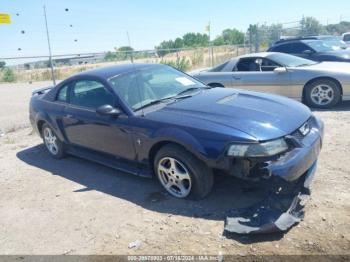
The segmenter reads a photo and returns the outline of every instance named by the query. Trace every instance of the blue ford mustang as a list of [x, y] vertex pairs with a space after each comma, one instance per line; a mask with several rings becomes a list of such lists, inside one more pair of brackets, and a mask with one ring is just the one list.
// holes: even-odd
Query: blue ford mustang
[[219, 172], [245, 179], [257, 181], [276, 179], [292, 182], [314, 172], [322, 142], [323, 132], [323, 124], [302, 104], [280, 96], [232, 89], [210, 88], [186, 74], [166, 65], [144, 64], [128, 64], [90, 70], [73, 76], [54, 87], [35, 91], [30, 102], [30, 118], [33, 128], [40, 134], [49, 153], [56, 158], [61, 158], [68, 153], [94, 161], [137, 175], [149, 177], [156, 175], [164, 188], [172, 195], [179, 198], [203, 198], [210, 192], [213, 185], [213, 174]]

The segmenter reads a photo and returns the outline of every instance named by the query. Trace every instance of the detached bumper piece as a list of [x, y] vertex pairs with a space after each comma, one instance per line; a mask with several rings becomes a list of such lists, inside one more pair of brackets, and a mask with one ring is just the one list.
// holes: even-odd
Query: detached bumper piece
[[303, 209], [310, 196], [310, 185], [316, 169], [317, 164], [316, 160], [312, 165], [298, 180], [291, 182], [276, 178], [278, 180], [273, 182], [275, 189], [269, 193], [268, 197], [259, 203], [249, 208], [239, 209], [232, 210], [227, 218], [226, 218], [225, 231], [228, 232], [240, 234], [260, 234], [286, 231], [303, 219], [304, 215]]

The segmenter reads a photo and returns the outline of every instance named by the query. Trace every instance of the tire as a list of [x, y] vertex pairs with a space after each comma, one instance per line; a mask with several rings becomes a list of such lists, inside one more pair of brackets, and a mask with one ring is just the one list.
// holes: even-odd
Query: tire
[[56, 134], [53, 130], [49, 125], [45, 123], [42, 127], [41, 131], [43, 139], [43, 142], [48, 152], [53, 158], [60, 159], [64, 157], [65, 155], [64, 149], [64, 145], [59, 139]]
[[169, 144], [161, 148], [156, 155], [154, 162], [154, 171], [164, 189], [173, 196], [179, 198], [184, 198], [198, 200], [203, 198], [209, 194], [213, 186], [213, 175], [212, 170], [207, 167], [203, 162], [198, 159], [192, 154], [176, 144]]
[[332, 80], [328, 79], [320, 79], [308, 84], [305, 88], [305, 98], [306, 102], [310, 107], [323, 108], [329, 108], [333, 107], [339, 103], [341, 99], [341, 89], [338, 83]]

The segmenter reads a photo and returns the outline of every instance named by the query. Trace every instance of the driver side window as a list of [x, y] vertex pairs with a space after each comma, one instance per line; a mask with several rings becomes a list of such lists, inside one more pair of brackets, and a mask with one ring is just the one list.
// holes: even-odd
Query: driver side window
[[74, 105], [89, 108], [95, 109], [103, 105], [114, 105], [113, 95], [105, 88], [103, 84], [97, 81], [89, 80], [78, 80], [72, 85], [70, 93], [70, 103]]
[[240, 59], [236, 67], [236, 71], [243, 72], [254, 72], [261, 71], [259, 63], [257, 62], [257, 58], [255, 57], [251, 57], [253, 58], [246, 58]]
[[276, 68], [281, 66], [276, 63], [268, 59], [264, 58], [263, 57], [261, 64], [261, 71], [265, 72], [268, 71], [272, 71]]

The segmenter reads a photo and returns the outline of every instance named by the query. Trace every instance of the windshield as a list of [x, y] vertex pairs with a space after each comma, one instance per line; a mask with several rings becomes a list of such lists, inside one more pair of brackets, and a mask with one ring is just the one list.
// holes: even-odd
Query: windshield
[[330, 44], [327, 45], [325, 42], [325, 41], [318, 40], [316, 40], [311, 41], [304, 41], [304, 42], [317, 52], [323, 52], [334, 51], [334, 50]]
[[341, 40], [324, 40], [324, 44], [332, 48], [332, 50], [346, 49], [347, 47], [347, 45]]
[[272, 54], [267, 57], [277, 63], [286, 67], [290, 67], [307, 66], [317, 64], [318, 62], [306, 59], [291, 55], [287, 54], [279, 53], [274, 53], [276, 54]]
[[139, 110], [147, 105], [151, 105], [155, 102], [178, 96], [186, 93], [187, 95], [192, 92], [201, 88], [206, 88], [206, 86], [200, 82], [189, 76], [171, 67], [163, 65], [157, 65], [145, 68], [129, 73], [116, 76], [109, 79], [115, 92], [135, 111]]

